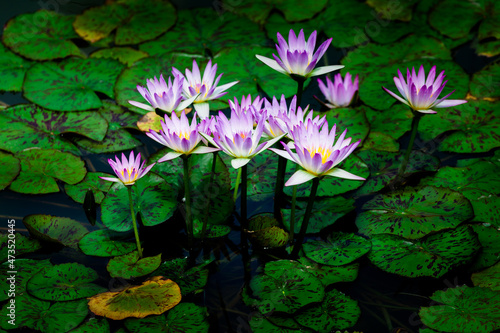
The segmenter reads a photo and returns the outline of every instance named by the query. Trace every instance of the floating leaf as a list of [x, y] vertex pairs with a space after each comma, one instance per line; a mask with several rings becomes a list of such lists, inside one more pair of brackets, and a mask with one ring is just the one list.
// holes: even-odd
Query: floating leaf
[[252, 217], [248, 222], [249, 225], [248, 230], [250, 240], [255, 244], [261, 247], [268, 248], [272, 248], [285, 246], [288, 242], [289, 236], [288, 232], [279, 227], [279, 222], [274, 218], [272, 214], [261, 214]]
[[500, 40], [493, 40], [495, 41], [490, 41], [483, 43], [479, 43], [476, 47], [476, 53], [480, 56], [493, 57], [499, 54], [500, 54]]
[[273, 4], [276, 8], [283, 12], [286, 20], [293, 22], [306, 20], [310, 19], [314, 16], [319, 12], [322, 12], [326, 5], [329, 0], [305, 0], [307, 1], [299, 0], [263, 0], [269, 4]]
[[452, 268], [470, 261], [481, 247], [481, 245], [476, 235], [471, 229], [466, 226], [460, 226], [458, 228], [440, 232], [426, 237], [425, 239], [413, 240], [406, 239], [398, 236], [386, 234], [377, 234], [372, 236], [372, 249], [367, 256], [374, 265], [387, 272], [409, 277], [429, 276], [437, 278], [442, 276]]
[[110, 331], [110, 326], [108, 321], [104, 318], [90, 318], [90, 319], [82, 324], [76, 328], [70, 331], [72, 333], [86, 333], [90, 332], [95, 333], [109, 333]]
[[21, 161], [21, 171], [19, 175], [10, 185], [10, 189], [16, 192], [31, 194], [38, 194], [58, 192], [59, 188], [57, 184], [56, 178], [69, 184], [74, 184], [79, 182], [84, 178], [86, 171], [83, 160], [71, 154], [51, 149], [31, 149], [20, 152], [16, 156]]
[[[19, 160], [12, 155], [7, 153], [0, 151], [0, 190], [3, 190], [5, 188], [16, 178], [20, 171], [20, 164]], [[0, 115], [1, 118], [1, 112]]]
[[52, 11], [40, 10], [34, 13], [22, 14], [10, 20], [5, 27], [3, 34], [3, 42], [15, 52], [27, 58], [37, 60], [48, 60], [73, 56], [82, 56], [82, 52], [79, 49], [70, 39], [78, 37], [71, 26], [75, 16], [64, 16]]
[[300, 325], [310, 328], [319, 333], [323, 332], [326, 333], [331, 332], [333, 328], [339, 329], [343, 329], [351, 327], [355, 324], [361, 315], [361, 311], [356, 301], [337, 290], [333, 289], [325, 294], [325, 298], [321, 304], [307, 309], [294, 317]]
[[109, 262], [107, 266], [108, 271], [112, 277], [120, 277], [125, 279], [129, 279], [133, 278], [147, 275], [154, 271], [158, 268], [161, 263], [161, 253], [154, 257], [150, 257], [140, 258], [137, 250], [128, 254], [112, 258]]
[[477, 271], [485, 268], [491, 266], [500, 260], [500, 230], [498, 230], [493, 226], [488, 223], [482, 224], [471, 224], [470, 227], [475, 231], [482, 246], [481, 251], [474, 262], [472, 269], [473, 271]]
[[43, 107], [59, 111], [80, 111], [102, 107], [102, 102], [95, 92], [100, 92], [114, 99], [114, 93], [113, 88], [118, 75], [121, 71], [124, 65], [113, 59], [99, 59], [91, 58], [87, 59], [69, 58], [58, 63], [54, 62], [49, 62], [39, 63], [31, 67], [26, 74], [24, 85], [24, 94], [25, 98]]
[[106, 229], [101, 230], [96, 230], [87, 234], [81, 238], [78, 245], [81, 251], [87, 255], [90, 255], [102, 257], [107, 257], [120, 256], [134, 251], [137, 248], [136, 243], [125, 241], [130, 238], [130, 233], [119, 233]]
[[303, 250], [306, 256], [307, 257], [318, 263], [326, 265], [339, 266], [348, 264], [366, 254], [370, 249], [370, 242], [362, 237], [353, 234], [349, 234], [341, 232], [334, 232], [328, 236], [327, 241], [317, 240], [308, 240], [303, 246]]
[[357, 278], [359, 269], [359, 263], [352, 263], [347, 265], [339, 266], [333, 266], [318, 264], [317, 262], [313, 261], [306, 257], [299, 258], [299, 262], [303, 264], [308, 271], [319, 279], [325, 287], [331, 284], [341, 282], [352, 282]]
[[127, 66], [131, 66], [135, 62], [141, 59], [150, 56], [145, 52], [137, 50], [130, 47], [114, 47], [112, 48], [107, 48], [98, 50], [89, 55], [92, 58], [111, 58], [119, 61]]
[[[207, 223], [207, 226], [205, 232], [205, 238], [219, 238], [227, 236], [231, 231], [231, 227], [230, 227], [226, 225], [212, 225]], [[201, 238], [202, 229], [203, 227], [203, 223], [198, 220], [194, 220], [193, 225], [193, 236], [196, 238]]]
[[449, 289], [443, 291], [437, 291], [430, 297], [434, 301], [442, 304], [429, 307], [422, 307], [419, 312], [419, 316], [424, 324], [429, 327], [441, 331], [464, 333], [474, 332], [477, 333], [490, 333], [500, 328], [500, 316], [497, 311], [491, 311], [500, 307], [500, 292], [486, 288], [476, 287], [463, 286]]
[[[178, 20], [183, 24], [178, 24], [170, 31], [153, 41], [141, 44], [138, 49], [146, 52], [152, 56], [157, 56], [161, 57], [167, 53], [176, 52], [183, 52], [191, 54], [206, 55], [208, 49], [209, 55], [215, 55], [225, 48], [232, 48], [250, 45], [265, 45], [266, 41], [264, 33], [260, 30], [258, 25], [245, 18], [235, 15], [228, 15], [220, 16], [213, 10], [206, 10], [206, 8], [196, 8], [189, 10], [182, 10], [178, 12]], [[183, 72], [183, 67], [174, 66]], [[251, 53], [252, 57], [254, 57], [254, 52]], [[219, 66], [220, 70], [225, 67]], [[226, 69], [221, 71], [226, 73]]]
[[400, 236], [410, 239], [417, 239], [433, 232], [448, 228], [453, 228], [474, 216], [471, 204], [461, 193], [445, 188], [428, 187], [408, 188], [402, 191], [385, 194], [380, 194], [363, 205], [363, 212], [356, 217], [356, 224], [360, 232], [366, 235], [381, 234], [391, 234]]
[[500, 90], [498, 86], [500, 82], [500, 63], [494, 63], [474, 74], [470, 83], [470, 93], [475, 97], [483, 99], [486, 98], [500, 98]]
[[[110, 319], [121, 320], [130, 317], [143, 318], [149, 315], [156, 314], [160, 314], [176, 306], [181, 301], [181, 295], [179, 287], [174, 281], [169, 280], [165, 280], [160, 277], [153, 277], [139, 286], [128, 287], [121, 291], [117, 292], [108, 292], [97, 295], [91, 298], [88, 303], [90, 309], [93, 313]], [[139, 308], [137, 304], [141, 305]]]
[[356, 109], [345, 107], [347, 108], [334, 108], [321, 115], [326, 115], [326, 121], [328, 122], [330, 131], [335, 123], [336, 127], [336, 134], [338, 135], [347, 129], [347, 137], [351, 137], [353, 142], [360, 141], [362, 142], [368, 134], [370, 129], [369, 124], [362, 109]]
[[144, 1], [128, 0], [126, 1], [118, 1], [108, 2], [104, 5], [89, 9], [77, 16], [73, 24], [76, 32], [83, 38], [91, 42], [95, 42], [107, 36], [116, 29], [115, 45], [137, 44], [157, 37], [169, 29], [175, 22], [176, 18], [175, 9], [171, 3], [167, 1], [150, 0]]
[[[319, 233], [322, 229], [331, 225], [337, 220], [351, 211], [354, 210], [354, 199], [345, 199], [339, 195], [335, 197], [318, 200], [315, 200], [306, 233]], [[295, 233], [299, 233], [301, 227], [302, 221], [306, 206], [306, 202], [297, 201], [295, 215]], [[284, 226], [290, 231], [290, 209], [282, 209]]]
[[253, 333], [266, 333], [270, 332], [277, 333], [287, 333], [296, 332], [297, 329], [300, 332], [311, 332], [301, 326], [292, 318], [282, 316], [278, 313], [274, 313], [271, 315], [264, 315], [258, 312], [252, 312], [249, 321], [250, 328]]
[[88, 231], [82, 224], [70, 218], [58, 217], [40, 214], [33, 214], [33, 215], [24, 216], [23, 223], [29, 231], [32, 236], [36, 238], [70, 247], [74, 249], [78, 249], [78, 242]]
[[[9, 278], [12, 273], [10, 273], [14, 268], [17, 273], [15, 277], [15, 292], [19, 295], [25, 294], [26, 290], [26, 286], [29, 279], [35, 274], [44, 268], [52, 266], [49, 259], [42, 260], [24, 259], [20, 259], [16, 258], [15, 263], [13, 267], [8, 267], [12, 264], [8, 262], [3, 263], [0, 267], [0, 275], [3, 281], [11, 281], [6, 279]], [[9, 282], [9, 288], [6, 287], [1, 289], [0, 294], [0, 301], [4, 301], [9, 299], [10, 287], [11, 287]], [[16, 243], [17, 246], [17, 240]]]
[[405, 3], [396, 4], [390, 1], [386, 0], [368, 0], [367, 4], [375, 8], [377, 12], [383, 19], [392, 20], [410, 21], [412, 17], [412, 12], [413, 8], [418, 1], [419, 0], [412, 0], [403, 2]]
[[137, 333], [146, 333], [150, 332], [165, 333], [182, 333], [186, 332], [195, 333], [208, 333], [209, 329], [208, 316], [206, 308], [198, 306], [192, 303], [181, 303], [164, 315], [160, 316], [152, 316], [142, 319], [127, 319], [125, 322], [125, 326], [130, 332]]
[[258, 297], [259, 306], [259, 310], [264, 314], [274, 311], [282, 311], [290, 314], [302, 307], [312, 303], [322, 301], [325, 293], [321, 282], [304, 268], [300, 268], [300, 264], [289, 260], [280, 260], [269, 262], [265, 265], [264, 274], [260, 274], [253, 277], [250, 283], [254, 296]]
[[[11, 228], [9, 231], [0, 233], [0, 262], [3, 262], [9, 260], [10, 263], [13, 259], [15, 266], [15, 260], [22, 255], [25, 254], [37, 251], [42, 247], [38, 240], [29, 238], [25, 236], [18, 232], [11, 232]], [[10, 220], [6, 220], [9, 222]], [[15, 230], [15, 224], [14, 227]]]
[[[158, 176], [151, 173], [149, 173], [138, 180], [131, 188], [135, 214], [140, 214], [142, 222], [145, 226], [153, 226], [162, 223], [172, 216], [177, 206], [176, 195], [171, 186]], [[105, 226], [112, 230], [121, 232], [128, 231], [133, 229], [130, 211], [128, 189], [121, 182], [115, 184], [111, 187], [101, 205], [102, 214], [101, 218]]]
[[495, 291], [500, 291], [500, 261], [497, 264], [482, 271], [477, 273], [472, 274], [471, 279], [474, 285], [480, 287], [489, 288]]
[[77, 202], [83, 204], [85, 197], [87, 191], [90, 190], [94, 193], [95, 203], [100, 204], [104, 197], [104, 192], [107, 192], [112, 185], [112, 183], [108, 181], [104, 180], [98, 177], [107, 177], [112, 176], [106, 173], [96, 172], [89, 172], [82, 181], [74, 185], [70, 185], [66, 184], [64, 188], [67, 195]]
[[0, 133], [0, 148], [13, 152], [18, 152], [24, 149], [34, 147], [52, 149], [57, 149], [73, 153], [79, 156], [79, 151], [73, 144], [62, 136], [66, 133], [76, 133], [91, 139], [99, 141], [103, 139], [107, 131], [108, 125], [104, 119], [94, 112], [79, 112], [65, 113], [46, 110], [34, 104], [21, 104], [3, 110], [0, 114], [0, 120], [3, 125], [3, 129]]
[[209, 270], [205, 267], [210, 261], [194, 267], [188, 268], [188, 258], [179, 258], [163, 262], [151, 275], [159, 275], [176, 281], [181, 289], [182, 294], [186, 295], [193, 292], [196, 292], [204, 288], [208, 280]]
[[0, 42], [0, 74], [2, 78], [0, 85], [0, 90], [4, 91], [21, 92], [24, 79], [26, 72], [33, 63], [19, 56], [12, 52], [8, 49]]
[[106, 289], [91, 282], [98, 278], [98, 274], [92, 269], [77, 263], [66, 263], [45, 268], [33, 275], [27, 284], [27, 289], [30, 294], [40, 299], [52, 301], [67, 301], [90, 297]]
[[372, 130], [368, 135], [363, 144], [362, 150], [371, 150], [375, 149], [380, 151], [395, 152], [399, 152], [399, 143], [394, 140], [393, 137], [385, 133], [377, 132]]

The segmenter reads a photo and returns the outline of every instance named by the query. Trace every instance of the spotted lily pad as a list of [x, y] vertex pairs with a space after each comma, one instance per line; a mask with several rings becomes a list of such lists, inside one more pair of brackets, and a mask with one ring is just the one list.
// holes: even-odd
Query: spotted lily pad
[[83, 13], [77, 16], [73, 24], [76, 32], [83, 38], [91, 42], [95, 42], [107, 36], [116, 29], [115, 45], [137, 44], [157, 37], [169, 29], [175, 22], [176, 18], [175, 9], [169, 1], [149, 0], [145, 1], [131, 0], [124, 1], [110, 1], [101, 6], [88, 9]]
[[76, 328], [70, 331], [72, 333], [85, 333], [89, 332], [98, 333], [109, 333], [110, 331], [110, 325], [108, 321], [104, 318], [91, 318], [87, 321], [86, 321], [82, 324]]
[[363, 205], [363, 212], [357, 216], [356, 223], [360, 232], [366, 235], [381, 234], [391, 234], [400, 236], [410, 239], [417, 239], [433, 232], [448, 228], [453, 228], [474, 216], [471, 204], [461, 193], [445, 188], [438, 188], [430, 186], [416, 188], [408, 188], [403, 191], [380, 194]]
[[496, 98], [496, 99], [500, 98], [500, 90], [498, 86], [500, 82], [500, 63], [494, 63], [474, 74], [470, 83], [470, 93], [475, 97], [484, 99], [485, 98]]
[[372, 249], [367, 256], [374, 265], [387, 272], [409, 277], [429, 276], [437, 278], [442, 276], [452, 268], [465, 263], [471, 260], [481, 247], [481, 244], [478, 239], [476, 234], [467, 226], [460, 226], [460, 227], [430, 235], [423, 239], [415, 240], [406, 239], [398, 236], [387, 234], [378, 234], [372, 236]]
[[361, 314], [361, 311], [356, 301], [337, 290], [333, 289], [325, 294], [325, 298], [321, 304], [307, 309], [296, 316], [295, 318], [298, 323], [304, 326], [312, 329], [316, 332], [322, 332], [326, 333], [331, 332], [333, 328], [340, 329], [348, 328], [354, 326]]
[[128, 254], [112, 258], [109, 262], [107, 266], [108, 271], [112, 277], [120, 277], [125, 279], [129, 279], [133, 278], [147, 275], [154, 271], [158, 268], [161, 263], [161, 254], [156, 255], [158, 256], [150, 257], [140, 258], [138, 253], [139, 252], [135, 251]]
[[78, 37], [71, 26], [75, 16], [64, 16], [52, 11], [40, 10], [34, 13], [22, 14], [10, 20], [7, 24], [3, 32], [3, 43], [15, 52], [29, 59], [40, 60], [48, 60], [70, 56], [83, 56], [78, 47], [70, 40]]
[[207, 262], [203, 263], [194, 267], [188, 268], [188, 258], [179, 258], [164, 262], [151, 274], [155, 276], [162, 276], [176, 281], [181, 289], [182, 294], [186, 295], [193, 292], [196, 292], [204, 288], [207, 283], [209, 272], [205, 266], [211, 262]]
[[38, 240], [29, 238], [18, 232], [12, 233], [10, 231], [6, 232], [0, 232], [0, 262], [7, 261], [8, 259], [15, 260], [21, 256], [21, 255], [37, 251], [42, 247]]
[[253, 292], [254, 296], [258, 298], [259, 310], [264, 314], [274, 311], [279, 311], [291, 314], [300, 308], [309, 304], [322, 301], [325, 293], [324, 288], [319, 279], [310, 273], [295, 262], [288, 260], [277, 260], [279, 261], [268, 262], [264, 269], [264, 273], [254, 276], [250, 283], [250, 287]]
[[[14, 267], [9, 262], [3, 263], [0, 267], [0, 276], [3, 281], [11, 281], [6, 279], [10, 277], [13, 273], [8, 273], [15, 269], [16, 273], [15, 279], [15, 292], [19, 295], [26, 293], [26, 286], [29, 279], [35, 274], [44, 268], [52, 266], [49, 259], [42, 260], [26, 259], [18, 259], [16, 258]], [[8, 288], [3, 288], [0, 292], [0, 301], [4, 301], [9, 299], [10, 287], [10, 283]]]
[[299, 332], [311, 332], [311, 331], [298, 324], [294, 319], [286, 316], [284, 316], [280, 313], [274, 313], [271, 315], [264, 315], [256, 311], [251, 313], [251, 316], [248, 321], [252, 332], [255, 333], [265, 333], [269, 332], [280, 333], [288, 333], [295, 332], [299, 329]]
[[[313, 207], [312, 212], [306, 232], [307, 233], [318, 233], [324, 228], [333, 224], [334, 222], [354, 209], [354, 199], [345, 199], [341, 196], [337, 196], [332, 198], [327, 198], [315, 201]], [[294, 226], [295, 233], [299, 233], [301, 226], [303, 217], [307, 203], [305, 202], [297, 201], [295, 213], [295, 228]], [[283, 215], [283, 222], [285, 227], [290, 231], [290, 213], [291, 209], [282, 209]]]
[[475, 261], [472, 268], [473, 271], [477, 271], [485, 268], [491, 266], [500, 260], [500, 231], [496, 228], [488, 223], [482, 224], [471, 224], [470, 227], [475, 231], [478, 236], [479, 241], [481, 242], [482, 248]]
[[[177, 207], [176, 195], [171, 186], [158, 176], [149, 172], [148, 174], [141, 178], [132, 186], [134, 206], [134, 210], [136, 214], [140, 214], [142, 223], [147, 226], [151, 226], [159, 224], [171, 217]], [[101, 205], [102, 213], [101, 218], [105, 226], [112, 230], [121, 232], [128, 231], [133, 229], [129, 201], [128, 189], [121, 183], [116, 183], [111, 187]]]
[[77, 263], [67, 263], [45, 268], [33, 275], [27, 284], [27, 289], [30, 294], [40, 299], [54, 301], [66, 301], [89, 297], [106, 290], [106, 289], [91, 282], [98, 278], [98, 274], [92, 269]]
[[[179, 287], [174, 281], [168, 279], [166, 280], [161, 277], [153, 277], [139, 286], [130, 286], [119, 292], [108, 292], [97, 295], [91, 298], [88, 303], [90, 309], [93, 313], [110, 319], [121, 320], [129, 317], [142, 318], [154, 314], [160, 314], [176, 306], [181, 301], [181, 295]], [[140, 308], [136, 304], [141, 304]]]
[[474, 285], [480, 287], [489, 288], [495, 291], [500, 291], [500, 261], [498, 263], [480, 272], [472, 274], [471, 278]]
[[54, 62], [47, 62], [39, 63], [31, 67], [26, 74], [24, 85], [24, 96], [29, 100], [43, 107], [54, 110], [61, 111], [81, 111], [101, 107], [102, 103], [96, 92], [102, 93], [114, 99], [114, 94], [113, 87], [118, 75], [121, 71], [124, 65], [117, 61], [112, 59], [101, 59], [91, 58], [87, 59], [69, 58], [58, 63]]
[[387, 0], [368, 0], [367, 3], [374, 8], [380, 14], [382, 18], [389, 20], [393, 20], [410, 21], [412, 17], [412, 11], [418, 0], [414, 0], [406, 1], [403, 3], [396, 4], [391, 1]]
[[87, 255], [91, 255], [95, 256], [104, 257], [120, 256], [134, 251], [137, 247], [136, 243], [132, 241], [125, 241], [131, 237], [131, 233], [121, 233], [106, 229], [101, 230], [96, 230], [87, 234], [81, 238], [78, 244], [81, 251]]
[[26, 72], [33, 63], [19, 56], [12, 52], [8, 49], [0, 42], [0, 74], [2, 78], [0, 85], [0, 90], [4, 91], [21, 92], [25, 74]]
[[368, 134], [370, 129], [369, 124], [362, 109], [344, 108], [335, 108], [328, 111], [324, 114], [331, 130], [334, 124], [336, 125], [336, 131], [337, 135], [338, 135], [347, 129], [347, 138], [352, 138], [352, 142], [360, 141], [362, 142]]
[[112, 48], [107, 48], [98, 50], [94, 52], [89, 56], [92, 58], [110, 58], [115, 59], [128, 66], [132, 65], [136, 61], [149, 56], [146, 52], [136, 50], [130, 47], [114, 47]]
[[492, 332], [500, 328], [500, 313], [491, 309], [497, 309], [500, 305], [500, 292], [492, 290], [488, 288], [474, 287], [470, 287], [464, 286], [448, 289], [444, 291], [436, 291], [431, 297], [432, 300], [442, 304], [428, 307], [422, 307], [419, 312], [419, 316], [424, 324], [429, 327], [435, 330], [462, 333], [476, 332], [479, 333], [487, 333]]
[[319, 278], [322, 283], [325, 287], [331, 284], [341, 282], [352, 282], [357, 278], [359, 270], [359, 263], [357, 262], [341, 266], [335, 266], [323, 265], [316, 262], [306, 257], [299, 258], [299, 262], [303, 264], [310, 273]]
[[29, 231], [32, 236], [47, 241], [64, 245], [78, 250], [78, 241], [89, 231], [82, 224], [70, 218], [58, 217], [40, 214], [24, 216], [23, 223]]
[[[161, 56], [167, 53], [176, 52], [183, 52], [191, 54], [206, 55], [206, 50], [210, 50], [208, 55], [215, 55], [225, 48], [231, 48], [249, 45], [266, 45], [265, 34], [260, 30], [258, 25], [243, 17], [235, 15], [228, 15], [220, 16], [213, 10], [206, 10], [206, 8], [197, 8], [189, 10], [182, 10], [178, 12], [178, 21], [183, 23], [175, 26], [172, 30], [153, 41], [141, 44], [139, 48], [152, 56]], [[226, 68], [219, 66], [219, 71], [226, 72]], [[182, 69], [176, 66], [179, 70], [183, 71]]]
[[22, 104], [8, 108], [0, 113], [0, 120], [3, 125], [3, 129], [0, 134], [0, 148], [13, 152], [18, 152], [24, 149], [34, 147], [52, 149], [58, 149], [79, 155], [79, 151], [73, 144], [62, 136], [66, 133], [75, 133], [86, 137], [90, 139], [99, 141], [103, 139], [107, 131], [108, 125], [102, 117], [94, 112], [79, 112], [65, 113], [46, 110], [34, 104]]
[[[207, 238], [219, 238], [227, 236], [231, 231], [231, 227], [226, 225], [217, 225], [209, 224], [207, 221], [207, 224], [204, 237]], [[201, 238], [202, 236], [203, 222], [202, 222], [197, 219], [193, 221], [193, 236], [196, 238]]]
[[248, 230], [249, 237], [252, 242], [257, 245], [266, 248], [270, 248], [279, 247], [283, 246], [287, 244], [289, 238], [289, 234], [279, 226], [279, 222], [274, 218], [272, 214], [261, 214], [252, 217], [248, 222], [249, 225]]
[[142, 319], [127, 319], [125, 322], [125, 326], [131, 333], [145, 333], [149, 332], [166, 333], [182, 333], [186, 332], [199, 333], [208, 333], [209, 329], [209, 323], [207, 319], [208, 316], [206, 308], [190, 303], [181, 303], [164, 315], [160, 316], [152, 316]]
[[19, 160], [12, 155], [4, 152], [0, 151], [0, 190], [3, 190], [5, 188], [16, 178], [20, 171], [20, 164]]
[[318, 263], [326, 265], [338, 266], [348, 264], [366, 254], [370, 249], [370, 242], [362, 237], [353, 234], [349, 234], [341, 232], [337, 232], [330, 234], [326, 241], [318, 240], [308, 240], [303, 246], [303, 251], [308, 258]]
[[[26, 327], [38, 331], [43, 332], [64, 333], [76, 327], [84, 320], [88, 313], [85, 299], [79, 300], [53, 303], [29, 296], [29, 294], [25, 293], [16, 296], [16, 312], [15, 325], [10, 324], [7, 320], [0, 321], [0, 327], [9, 330], [16, 328], [21, 328]], [[6, 303], [0, 312], [3, 318], [8, 318], [9, 309], [8, 308], [9, 303]]]
[[95, 203], [100, 204], [104, 197], [104, 193], [108, 191], [112, 184], [111, 182], [104, 180], [98, 177], [110, 177], [111, 175], [105, 173], [95, 172], [89, 172], [82, 181], [74, 185], [70, 185], [66, 184], [64, 188], [66, 193], [74, 200], [79, 203], [83, 204], [85, 199], [86, 193], [89, 189], [94, 193]]

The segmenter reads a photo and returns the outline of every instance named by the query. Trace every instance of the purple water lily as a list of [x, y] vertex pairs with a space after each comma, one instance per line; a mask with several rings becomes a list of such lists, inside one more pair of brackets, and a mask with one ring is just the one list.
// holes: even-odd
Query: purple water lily
[[357, 74], [355, 78], [353, 83], [352, 77], [350, 73], [346, 73], [344, 80], [340, 73], [334, 76], [334, 82], [332, 82], [327, 76], [326, 81], [326, 85], [320, 80], [322, 79], [317, 79], [319, 87], [328, 102], [326, 105], [331, 108], [342, 107], [346, 107], [350, 105], [355, 95], [359, 88], [359, 79]]
[[152, 164], [144, 168], [145, 161], [141, 162], [141, 154], [139, 153], [135, 159], [133, 151], [130, 152], [129, 159], [126, 158], [125, 154], [122, 153], [121, 161], [116, 155], [114, 161], [108, 158], [108, 162], [117, 176], [119, 178], [109, 177], [98, 177], [104, 180], [115, 182], [121, 182], [125, 185], [133, 185], [137, 180], [141, 178], [151, 170], [155, 163]]

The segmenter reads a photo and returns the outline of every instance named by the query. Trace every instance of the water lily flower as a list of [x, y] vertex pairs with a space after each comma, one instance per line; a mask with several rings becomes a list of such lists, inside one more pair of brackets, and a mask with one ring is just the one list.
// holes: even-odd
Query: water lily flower
[[438, 113], [432, 108], [441, 108], [459, 105], [468, 102], [465, 100], [455, 100], [447, 99], [455, 90], [438, 100], [439, 95], [446, 85], [447, 81], [443, 82], [444, 76], [444, 70], [436, 77], [436, 66], [433, 66], [426, 77], [423, 65], [422, 64], [417, 75], [414, 66], [411, 73], [407, 67], [407, 79], [406, 81], [398, 68], [398, 77], [394, 77], [394, 81], [397, 88], [402, 97], [383, 87], [382, 88], [393, 97], [405, 104], [409, 106], [412, 110], [423, 113]]
[[203, 133], [200, 133], [213, 145], [219, 148], [227, 154], [234, 158], [231, 161], [233, 168], [237, 169], [247, 164], [251, 158], [265, 150], [279, 140], [282, 136], [273, 139], [266, 142], [259, 143], [263, 134], [264, 122], [262, 118], [257, 122], [255, 129], [252, 114], [245, 112], [238, 114], [233, 110], [231, 110], [231, 116], [229, 120], [221, 111], [216, 118], [215, 131], [212, 138]]
[[294, 74], [305, 78], [325, 74], [345, 67], [341, 65], [335, 65], [319, 67], [315, 69], [318, 60], [323, 56], [331, 42], [332, 37], [320, 45], [318, 49], [314, 52], [316, 41], [317, 32], [315, 31], [312, 33], [306, 43], [303, 29], [301, 29], [297, 37], [292, 29], [289, 32], [288, 44], [279, 32], [277, 34], [278, 43], [276, 46], [279, 57], [273, 54], [274, 59], [268, 58], [260, 55], [256, 55], [257, 58], [270, 67], [279, 72], [288, 75]]
[[252, 101], [250, 93], [247, 97], [243, 96], [240, 104], [235, 96], [234, 101], [228, 100], [230, 109], [235, 111], [238, 115], [244, 112], [250, 112], [255, 120], [260, 112], [262, 108], [262, 104], [264, 103], [265, 99], [258, 96]]
[[209, 60], [203, 74], [203, 79], [201, 76], [199, 68], [195, 60], [193, 60], [193, 68], [191, 72], [188, 68], [185, 71], [185, 77], [177, 68], [172, 68], [172, 73], [186, 78], [183, 83], [183, 93], [186, 98], [191, 98], [197, 96], [194, 100], [194, 106], [200, 118], [203, 119], [209, 116], [209, 106], [208, 101], [219, 98], [227, 93], [226, 90], [239, 82], [240, 81], [235, 81], [219, 86], [217, 86], [223, 74], [221, 74], [215, 79], [217, 68], [217, 64], [212, 65], [211, 60]]
[[218, 148], [209, 147], [201, 145], [198, 145], [202, 138], [200, 134], [201, 130], [204, 131], [211, 125], [203, 122], [201, 126], [197, 123], [197, 119], [196, 111], [190, 124], [184, 111], [183, 111], [179, 119], [175, 113], [172, 113], [170, 119], [166, 114], [161, 123], [162, 130], [158, 133], [152, 130], [149, 131], [146, 135], [163, 145], [173, 150], [158, 160], [158, 163], [173, 159], [181, 155], [200, 154], [218, 151]]
[[270, 148], [275, 153], [300, 165], [305, 170], [299, 170], [295, 172], [285, 185], [286, 186], [298, 185], [317, 177], [330, 176], [355, 180], [365, 180], [365, 179], [335, 167], [351, 154], [359, 144], [361, 140], [351, 144], [351, 138], [345, 139], [347, 129], [342, 133], [335, 143], [336, 124], [329, 133], [327, 122], [321, 127], [309, 120], [307, 125], [302, 123], [291, 130], [291, 134], [294, 140], [295, 154], [286, 143], [282, 142], [285, 150]]
[[108, 159], [108, 162], [117, 176], [119, 178], [109, 177], [98, 177], [104, 180], [115, 182], [121, 182], [125, 185], [133, 185], [137, 180], [141, 178], [149, 172], [155, 163], [152, 164], [144, 168], [145, 161], [141, 162], [141, 154], [139, 153], [135, 159], [133, 151], [131, 152], [128, 160], [122, 152], [121, 162], [118, 157], [115, 156], [115, 161]]
[[155, 109], [160, 109], [168, 113], [175, 111], [179, 111], [184, 109], [188, 106], [195, 100], [196, 96], [191, 97], [184, 100], [183, 101], [182, 90], [184, 78], [182, 76], [174, 75], [173, 83], [169, 76], [167, 84], [161, 74], [159, 81], [155, 75], [154, 79], [147, 79], [147, 88], [138, 85], [137, 89], [142, 96], [148, 101], [150, 105], [135, 101], [129, 100], [129, 103], [135, 106], [148, 111], [155, 111]]
[[344, 80], [343, 81], [342, 76], [340, 73], [335, 75], [334, 80], [334, 84], [327, 76], [326, 80], [327, 84], [326, 85], [320, 80], [322, 79], [317, 79], [319, 87], [328, 102], [326, 105], [331, 108], [342, 107], [346, 107], [350, 105], [353, 99], [355, 94], [359, 88], [359, 79], [357, 74], [355, 78], [353, 83], [351, 73], [346, 73]]

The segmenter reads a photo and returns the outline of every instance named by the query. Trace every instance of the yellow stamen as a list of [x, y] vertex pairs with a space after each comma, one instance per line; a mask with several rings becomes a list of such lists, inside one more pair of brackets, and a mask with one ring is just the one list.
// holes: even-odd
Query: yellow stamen
[[331, 154], [331, 150], [327, 148], [322, 147], [318, 147], [316, 148], [311, 150], [310, 153], [311, 158], [313, 158], [315, 154], [319, 153], [322, 157], [322, 161], [323, 165], [327, 161]]

